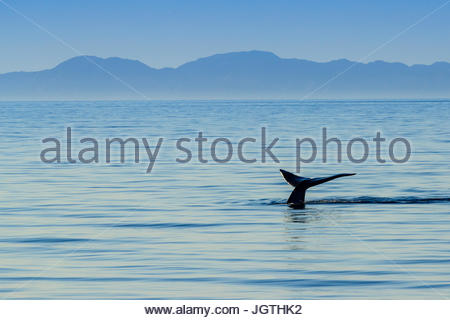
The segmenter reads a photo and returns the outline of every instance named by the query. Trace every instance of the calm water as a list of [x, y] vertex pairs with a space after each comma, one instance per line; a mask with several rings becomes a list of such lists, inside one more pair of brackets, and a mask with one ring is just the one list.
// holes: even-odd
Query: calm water
[[[0, 217], [0, 298], [232, 298], [268, 299], [373, 298], [450, 298], [450, 165], [450, 101], [199, 101], [174, 102], [0, 102]], [[278, 168], [295, 171], [295, 138], [313, 137], [320, 147], [317, 160], [302, 167], [301, 175], [314, 177], [344, 172], [357, 172], [356, 176], [339, 179], [308, 190], [306, 210], [292, 209], [283, 204], [292, 189], [280, 177]], [[120, 164], [118, 152], [113, 153], [114, 164], [105, 163], [105, 137], [147, 138], [153, 147], [160, 136], [164, 141], [152, 172], [146, 175], [147, 159], [145, 151], [141, 150], [142, 163], [134, 164], [132, 150], [127, 150], [127, 163]], [[369, 140], [370, 153], [368, 161], [358, 164], [350, 162], [345, 155], [341, 164], [336, 161], [336, 148], [329, 146], [328, 164], [321, 163], [321, 127], [327, 127], [329, 137], [339, 137], [344, 145], [355, 136]], [[375, 145], [371, 140], [379, 130], [389, 143], [394, 137], [406, 137], [412, 144], [412, 156], [407, 164], [395, 164], [390, 161], [386, 146], [382, 150], [383, 164], [375, 162]], [[99, 164], [69, 164], [65, 157], [65, 129], [68, 125], [73, 128], [73, 155], [81, 150], [79, 139], [93, 137], [100, 142]], [[229, 138], [236, 150], [238, 140], [252, 136], [257, 142], [246, 144], [245, 157], [258, 159], [256, 163], [241, 163], [235, 151], [230, 162], [222, 164], [211, 161], [210, 140], [219, 137]], [[206, 138], [204, 157], [210, 161], [204, 165], [196, 159], [196, 142], [184, 144], [193, 150], [194, 160], [185, 164], [176, 163], [176, 158], [185, 158], [185, 154], [175, 148], [175, 140], [182, 137], [194, 139], [201, 130]], [[62, 142], [62, 164], [44, 164], [39, 161], [39, 151], [54, 144], [43, 145], [41, 139], [54, 136]], [[260, 163], [261, 126], [267, 127], [267, 139], [280, 138], [273, 151], [281, 162]], [[217, 156], [224, 157], [223, 149], [218, 148]], [[401, 145], [398, 150], [399, 157], [403, 155]]]

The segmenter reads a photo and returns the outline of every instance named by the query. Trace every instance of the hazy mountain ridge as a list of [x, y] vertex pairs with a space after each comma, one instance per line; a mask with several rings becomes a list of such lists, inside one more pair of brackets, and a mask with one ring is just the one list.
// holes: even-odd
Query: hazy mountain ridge
[[430, 65], [416, 65], [408, 66], [404, 64], [376, 61], [365, 64], [342, 59], [328, 62], [315, 62], [307, 60], [281, 58], [270, 52], [256, 51], [217, 54], [186, 63], [176, 68], [153, 68], [139, 61], [119, 58], [101, 58], [93, 56], [82, 56], [71, 58], [50, 69], [32, 72], [13, 72], [0, 75], [0, 100], [41, 99], [98, 99], [187, 98], [301, 98], [320, 87], [322, 88], [307, 98], [450, 98], [450, 62], [437, 62]]

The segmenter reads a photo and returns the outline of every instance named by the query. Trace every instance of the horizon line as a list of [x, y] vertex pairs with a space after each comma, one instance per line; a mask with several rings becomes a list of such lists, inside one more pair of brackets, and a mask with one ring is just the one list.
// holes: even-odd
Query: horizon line
[[160, 102], [177, 102], [181, 101], [200, 102], [220, 101], [243, 102], [267, 101], [300, 102], [309, 102], [320, 101], [324, 102], [328, 101], [333, 102], [342, 102], [351, 101], [362, 102], [367, 101], [378, 102], [413, 101], [423, 102], [450, 101], [450, 97], [437, 97], [435, 98], [315, 98], [311, 99], [293, 98], [184, 98], [171, 98], [163, 99], [165, 98], [145, 99], [102, 99], [20, 99], [22, 100], [8, 99], [4, 100], [0, 99], [0, 103], [5, 103], [12, 102], [16, 103], [43, 102], [99, 102]]

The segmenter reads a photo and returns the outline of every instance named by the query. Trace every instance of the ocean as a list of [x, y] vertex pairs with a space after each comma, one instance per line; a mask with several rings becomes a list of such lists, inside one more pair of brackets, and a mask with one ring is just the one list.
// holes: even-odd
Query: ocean
[[[355, 299], [450, 299], [450, 129], [450, 100], [381, 100], [265, 101], [212, 100], [208, 101], [134, 101], [0, 102], [0, 295], [2, 299]], [[284, 169], [310, 178], [349, 172], [358, 174], [332, 181], [307, 190], [305, 210], [290, 208], [285, 203], [292, 189], [282, 178], [278, 169]], [[133, 143], [127, 143], [122, 164], [117, 144], [106, 162], [106, 139], [135, 138], [139, 144], [139, 163], [135, 163]], [[79, 152], [92, 143], [92, 138], [98, 142], [98, 163], [81, 163], [78, 158]], [[43, 149], [55, 147], [57, 142], [42, 142], [50, 137], [60, 142], [60, 162], [46, 163], [41, 160]], [[149, 158], [142, 141], [144, 137], [153, 152], [160, 137], [162, 142], [149, 173]], [[338, 142], [328, 142], [324, 160], [323, 130], [329, 138], [340, 139], [342, 155], [338, 162]], [[71, 132], [71, 162], [67, 155], [67, 127]], [[385, 140], [377, 153], [374, 139], [378, 132]], [[304, 141], [298, 151], [297, 142], [307, 138], [317, 144], [314, 160], [312, 144]], [[266, 146], [278, 139], [270, 150], [274, 156], [261, 150], [265, 139]], [[199, 154], [199, 131], [205, 140]], [[406, 139], [412, 152], [406, 160]], [[405, 139], [393, 145], [389, 146], [395, 138]], [[57, 153], [47, 151], [47, 160]], [[176, 147], [181, 138], [184, 150]], [[362, 140], [367, 142], [367, 154]]]

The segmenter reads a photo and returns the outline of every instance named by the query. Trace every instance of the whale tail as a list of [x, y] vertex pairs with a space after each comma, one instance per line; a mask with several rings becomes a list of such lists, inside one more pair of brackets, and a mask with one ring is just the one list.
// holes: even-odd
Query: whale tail
[[294, 189], [289, 198], [287, 203], [299, 207], [304, 207], [305, 197], [306, 190], [311, 187], [345, 176], [351, 176], [357, 173], [347, 173], [339, 174], [327, 177], [311, 178], [301, 177], [284, 170], [280, 169], [281, 174], [288, 183], [294, 187]]

